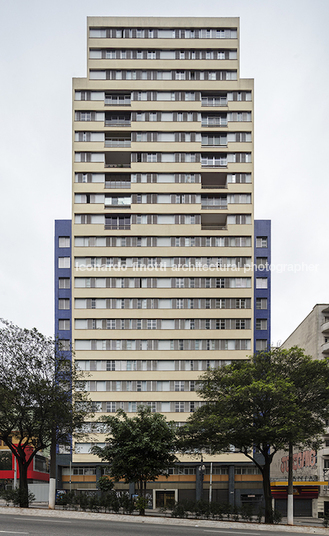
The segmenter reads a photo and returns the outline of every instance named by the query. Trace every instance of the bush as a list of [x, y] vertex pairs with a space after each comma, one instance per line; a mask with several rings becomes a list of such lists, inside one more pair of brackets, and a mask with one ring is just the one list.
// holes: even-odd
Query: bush
[[208, 502], [201, 500], [200, 500], [196, 502], [195, 507], [195, 514], [197, 518], [204, 518], [208, 519], [210, 516], [210, 506]]
[[132, 514], [135, 508], [135, 505], [133, 500], [132, 500], [127, 492], [123, 492], [125, 493], [122, 493], [119, 500], [121, 508], [122, 508], [124, 514]]
[[[19, 488], [15, 488], [17, 489], [13, 489], [1, 490], [0, 495], [6, 502], [6, 507], [7, 505], [8, 507], [11, 502], [15, 507], [20, 506], [21, 502], [21, 492]], [[35, 495], [30, 491], [28, 491], [28, 504], [30, 505], [35, 499]]]
[[136, 503], [136, 507], [139, 512], [140, 515], [145, 515], [145, 510], [148, 506], [148, 501], [144, 496], [140, 495], [139, 495], [136, 500], [135, 505]]
[[244, 521], [248, 521], [251, 522], [253, 517], [253, 505], [249, 503], [246, 503], [242, 505], [240, 510], [241, 516], [241, 517]]
[[232, 518], [234, 521], [238, 521], [239, 520], [240, 512], [239, 508], [236, 506], [234, 506], [232, 510]]
[[220, 503], [212, 502], [210, 505], [210, 511], [213, 518], [214, 519], [222, 520], [224, 516], [224, 512], [223, 505]]
[[282, 515], [280, 511], [276, 510], [274, 510], [273, 515], [273, 522], [274, 524], [278, 524], [280, 523], [282, 519]]
[[80, 493], [78, 497], [78, 503], [80, 507], [83, 511], [86, 511], [89, 507], [89, 497], [84, 493]]
[[257, 521], [258, 523], [262, 523], [262, 521], [264, 514], [264, 509], [261, 504], [260, 506], [259, 504], [259, 507], [256, 515], [257, 517]]
[[88, 505], [89, 510], [93, 512], [99, 512], [101, 508], [102, 505], [101, 504], [100, 498], [94, 493], [93, 494], [89, 496]]
[[63, 507], [65, 510], [70, 508], [71, 507], [77, 508], [79, 499], [76, 495], [74, 491], [66, 491], [68, 492], [62, 494], [57, 500], [57, 504]]
[[186, 506], [184, 502], [178, 502], [174, 504], [171, 514], [171, 516], [177, 518], [181, 518], [188, 517], [188, 511], [186, 510]]

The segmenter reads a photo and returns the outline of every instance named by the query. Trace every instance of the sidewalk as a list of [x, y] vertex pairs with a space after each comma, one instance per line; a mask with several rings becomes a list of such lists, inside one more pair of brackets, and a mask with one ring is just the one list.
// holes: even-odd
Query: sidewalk
[[323, 527], [321, 519], [307, 518], [296, 518], [294, 526], [288, 526], [283, 523], [276, 525], [269, 525], [254, 523], [192, 519], [185, 519], [166, 517], [163, 514], [157, 513], [153, 510], [148, 510], [145, 517], [137, 515], [109, 514], [66, 510], [56, 508], [56, 510], [49, 510], [45, 504], [35, 505], [27, 509], [23, 509], [12, 507], [6, 507], [4, 501], [0, 501], [0, 514], [12, 515], [35, 516], [54, 517], [61, 518], [106, 520], [116, 522], [141, 523], [153, 524], [180, 525], [198, 527], [210, 527], [219, 529], [230, 528], [265, 531], [269, 531], [294, 532], [310, 534], [324, 534], [328, 536], [329, 530]]

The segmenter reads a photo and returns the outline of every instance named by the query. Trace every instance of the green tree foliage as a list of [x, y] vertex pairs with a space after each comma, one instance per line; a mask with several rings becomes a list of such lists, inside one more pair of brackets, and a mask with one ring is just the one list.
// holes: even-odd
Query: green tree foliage
[[[289, 350], [276, 350], [256, 354], [250, 361], [236, 361], [225, 367], [209, 371], [202, 376], [199, 391], [200, 395], [206, 403], [192, 415], [187, 424], [181, 431], [182, 449], [189, 452], [195, 449], [209, 448], [213, 453], [227, 451], [231, 445], [254, 461], [262, 473], [265, 502], [265, 521], [269, 523], [273, 522], [273, 515], [271, 503], [270, 468], [273, 457], [277, 451], [288, 447], [290, 441], [293, 445], [308, 444], [316, 448], [322, 441], [326, 419], [329, 415], [329, 360], [314, 361], [299, 348], [294, 347]], [[255, 449], [263, 455], [263, 462], [259, 463], [253, 454]]]
[[[133, 481], [139, 485], [140, 496], [145, 498], [146, 485], [147, 481], [153, 481], [160, 475], [166, 475], [168, 470], [177, 460], [174, 454], [176, 433], [173, 422], [168, 423], [163, 415], [158, 413], [151, 413], [150, 407], [140, 406], [135, 417], [129, 418], [123, 410], [119, 410], [116, 416], [111, 416], [104, 419], [109, 426], [110, 434], [106, 439], [106, 444], [104, 448], [94, 447], [92, 451], [109, 464], [109, 475], [116, 481], [123, 479], [128, 483]], [[142, 515], [145, 511], [145, 499], [142, 507], [139, 511]]]
[[73, 434], [81, 427], [90, 407], [80, 376], [65, 353], [61, 352], [56, 341], [44, 336], [35, 329], [29, 330], [20, 328], [5, 320], [1, 320], [3, 326], [0, 330], [0, 438], [16, 457], [19, 470], [19, 485], [20, 507], [28, 507], [27, 469], [38, 452], [49, 447], [54, 440], [59, 444], [69, 445]]

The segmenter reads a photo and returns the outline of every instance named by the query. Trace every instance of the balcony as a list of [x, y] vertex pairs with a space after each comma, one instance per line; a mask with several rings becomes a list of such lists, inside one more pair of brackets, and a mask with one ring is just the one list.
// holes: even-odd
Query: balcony
[[226, 223], [226, 215], [222, 214], [202, 214], [201, 217], [201, 229], [204, 230], [224, 230], [227, 228]]
[[129, 113], [112, 114], [108, 112], [106, 112], [105, 117], [105, 126], [111, 127], [114, 126], [127, 127], [131, 126], [131, 114]]
[[327, 321], [322, 324], [321, 329], [322, 333], [327, 334], [329, 335], [329, 321]]
[[120, 189], [131, 188], [131, 182], [129, 181], [125, 181], [116, 180], [112, 181], [109, 181], [105, 182], [105, 188], [108, 189]]
[[213, 197], [206, 197], [202, 196], [201, 199], [201, 208], [204, 209], [216, 210], [221, 209], [227, 209], [227, 200], [226, 196], [219, 197], [221, 196]]
[[105, 140], [105, 147], [108, 148], [130, 148], [131, 146], [131, 142], [130, 138], [111, 138]]
[[211, 117], [202, 117], [201, 122], [201, 126], [204, 127], [226, 127], [227, 125], [227, 117], [221, 116], [213, 116]]
[[201, 159], [201, 167], [206, 168], [204, 167], [210, 168], [214, 168], [227, 167], [227, 158], [206, 157], [202, 156]]
[[117, 195], [112, 196], [108, 193], [105, 197], [105, 201], [104, 208], [107, 209], [117, 209], [115, 210], [130, 209], [131, 207], [131, 196]]
[[104, 103], [108, 106], [130, 106], [131, 104], [131, 98], [130, 94], [125, 95], [121, 94], [110, 94], [106, 93]]
[[107, 215], [105, 219], [105, 224], [104, 229], [107, 230], [130, 230], [131, 228], [131, 220], [130, 216], [123, 216], [119, 214], [112, 214], [111, 216]]
[[130, 168], [131, 166], [131, 153], [126, 152], [114, 151], [113, 152], [109, 152], [105, 154], [105, 168]]
[[206, 172], [201, 174], [201, 188], [203, 189], [207, 188], [212, 189], [227, 188], [227, 178], [226, 173], [217, 173]]
[[202, 106], [213, 107], [223, 106], [227, 106], [227, 98], [225, 97], [212, 97], [208, 96], [210, 97], [202, 97], [201, 104]]
[[131, 178], [130, 174], [118, 173], [119, 174], [111, 173], [107, 173], [105, 177], [105, 189], [126, 188], [131, 188]]
[[321, 350], [322, 348], [322, 352], [325, 356], [329, 356], [329, 342], [326, 342], [322, 345]]
[[104, 227], [105, 230], [130, 230], [131, 228], [130, 224], [105, 224]]

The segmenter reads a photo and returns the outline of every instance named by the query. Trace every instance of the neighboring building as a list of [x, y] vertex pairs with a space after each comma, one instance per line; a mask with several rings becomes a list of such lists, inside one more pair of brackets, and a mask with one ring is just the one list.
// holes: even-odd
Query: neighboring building
[[255, 240], [254, 245], [254, 275], [255, 279], [254, 294], [254, 346], [255, 352], [260, 351], [269, 350], [271, 346], [271, 251], [271, 220], [255, 220], [254, 223]]
[[[259, 257], [270, 259], [270, 222], [258, 222], [254, 233], [253, 206], [253, 80], [239, 77], [239, 20], [235, 18], [123, 18], [88, 17], [88, 76], [73, 80], [73, 209], [71, 234], [68, 221], [56, 222], [56, 308], [61, 307], [55, 315], [56, 333], [67, 341], [71, 332], [76, 364], [90, 375], [86, 381], [97, 417], [123, 409], [133, 415], [142, 402], [180, 425], [202, 404], [195, 391], [198, 378], [206, 369], [225, 365], [235, 359], [245, 359], [254, 352], [254, 336], [268, 346], [270, 341], [270, 270], [258, 274], [263, 286], [256, 289], [254, 283], [254, 240], [267, 237], [266, 247], [261, 244]], [[209, 461], [213, 461], [213, 499], [228, 502], [258, 501], [261, 496], [261, 477], [255, 467], [242, 455], [231, 452], [215, 457], [205, 456], [204, 489], [209, 488]], [[57, 487], [94, 488], [103, 466], [90, 452], [91, 442], [73, 444], [71, 471], [68, 454], [61, 458]], [[171, 497], [192, 499], [200, 485], [199, 461], [185, 457], [168, 478], [148, 484], [156, 507]], [[98, 443], [104, 442], [101, 425], [85, 425], [98, 434]], [[254, 300], [261, 305], [254, 314]], [[67, 279], [71, 260], [71, 284]]]
[[[0, 490], [3, 485], [13, 487], [16, 477], [19, 481], [19, 468], [15, 457], [8, 447], [0, 439]], [[49, 482], [49, 474], [48, 459], [39, 452], [33, 459], [27, 470], [28, 485]]]
[[[294, 481], [294, 503], [295, 515], [304, 516], [323, 517], [324, 514], [329, 515], [329, 493], [328, 489], [329, 471], [329, 428], [328, 433], [324, 438], [324, 447], [316, 452], [306, 448], [302, 452], [295, 448], [294, 457], [293, 475]], [[294, 346], [298, 346], [304, 349], [305, 353], [315, 359], [322, 359], [329, 355], [329, 304], [317, 304], [309, 314], [283, 343], [281, 348], [288, 349]], [[272, 491], [276, 507], [282, 511], [286, 511], [288, 469], [288, 452], [279, 452], [275, 457], [271, 469]]]

